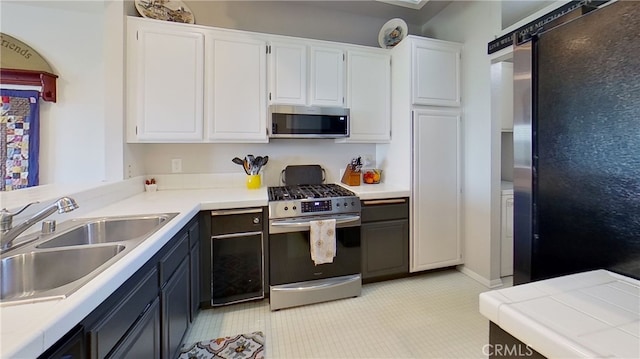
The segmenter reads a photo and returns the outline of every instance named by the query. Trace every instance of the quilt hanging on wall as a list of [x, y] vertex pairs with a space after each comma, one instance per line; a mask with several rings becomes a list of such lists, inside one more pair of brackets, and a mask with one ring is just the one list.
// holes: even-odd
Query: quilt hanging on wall
[[38, 163], [39, 143], [39, 95], [38, 91], [22, 90], [14, 90], [0, 89], [1, 98], [0, 117], [0, 173], [2, 173], [2, 183], [0, 183], [0, 191], [7, 191], [34, 186], [38, 185], [39, 177]]

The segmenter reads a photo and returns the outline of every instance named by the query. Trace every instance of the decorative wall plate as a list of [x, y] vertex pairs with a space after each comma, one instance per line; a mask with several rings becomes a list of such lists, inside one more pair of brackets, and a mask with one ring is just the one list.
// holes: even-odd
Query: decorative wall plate
[[408, 32], [408, 28], [406, 22], [399, 18], [394, 18], [385, 23], [382, 27], [379, 33], [378, 38], [379, 45], [383, 48], [391, 48], [398, 44], [400, 41], [406, 37]]
[[176, 22], [194, 24], [195, 22], [194, 16], [192, 12], [183, 1], [179, 0], [135, 0], [135, 6], [140, 15], [147, 18]]

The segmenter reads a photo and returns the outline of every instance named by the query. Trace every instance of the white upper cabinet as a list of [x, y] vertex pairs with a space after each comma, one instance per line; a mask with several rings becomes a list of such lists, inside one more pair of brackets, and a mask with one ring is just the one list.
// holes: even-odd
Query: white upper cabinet
[[127, 94], [128, 142], [196, 142], [203, 140], [204, 82], [204, 34], [162, 22], [155, 23], [136, 21], [130, 18], [128, 23], [127, 54]]
[[330, 106], [343, 106], [344, 80], [344, 51], [339, 48], [308, 46], [304, 44], [273, 41], [270, 45], [269, 65], [270, 103], [275, 104]]
[[213, 32], [207, 39], [207, 65], [210, 70], [207, 75], [206, 105], [208, 122], [208, 139], [217, 142], [268, 142], [266, 127], [267, 106], [266, 101], [267, 90], [266, 83], [266, 42], [238, 35], [230, 36]]
[[344, 100], [344, 51], [341, 49], [318, 47], [310, 47], [310, 90], [311, 88], [309, 103], [310, 105], [325, 106], [343, 106]]
[[288, 43], [271, 42], [270, 47], [269, 69], [270, 79], [270, 103], [301, 105], [305, 105], [307, 100], [307, 47], [303, 45]]
[[350, 109], [350, 138], [336, 141], [341, 142], [383, 143], [390, 141], [391, 125], [391, 75], [390, 54], [386, 51], [375, 51], [347, 50], [347, 105]]
[[412, 104], [417, 105], [446, 106], [457, 107], [461, 105], [460, 78], [461, 45], [437, 40], [410, 37], [411, 41], [412, 93]]

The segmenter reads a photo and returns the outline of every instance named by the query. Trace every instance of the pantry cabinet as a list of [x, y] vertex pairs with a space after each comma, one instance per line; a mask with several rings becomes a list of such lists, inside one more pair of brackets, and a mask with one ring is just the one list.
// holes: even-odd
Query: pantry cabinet
[[309, 46], [304, 44], [293, 42], [287, 42], [271, 41], [269, 48], [269, 79], [270, 87], [269, 100], [271, 104], [282, 104], [306, 106], [335, 106], [342, 107], [344, 103], [344, 50], [338, 47]]
[[204, 75], [205, 71], [204, 52], [204, 34], [193, 29], [165, 23], [135, 20], [129, 17], [127, 37], [127, 99], [128, 141], [133, 142], [186, 142], [203, 141], [204, 100]]
[[459, 44], [431, 39], [427, 39], [409, 36], [409, 41], [411, 45], [411, 72], [412, 103], [416, 105], [439, 106], [451, 106], [456, 107], [461, 105], [460, 78], [460, 70], [461, 48]]
[[460, 175], [460, 112], [456, 110], [419, 109], [413, 111], [413, 165], [412, 208], [413, 228], [411, 250], [411, 272], [457, 265], [463, 263], [460, 227], [461, 188]]
[[346, 103], [350, 110], [350, 137], [335, 141], [354, 143], [358, 142], [367, 143], [382, 143], [389, 142], [391, 135], [391, 61], [390, 54], [386, 51], [347, 50], [347, 90]]
[[206, 62], [209, 68], [205, 93], [206, 97], [206, 110], [208, 122], [208, 139], [214, 142], [267, 142], [266, 122], [267, 118], [266, 81], [266, 42], [244, 36], [236, 35], [232, 37], [216, 32], [207, 33]]

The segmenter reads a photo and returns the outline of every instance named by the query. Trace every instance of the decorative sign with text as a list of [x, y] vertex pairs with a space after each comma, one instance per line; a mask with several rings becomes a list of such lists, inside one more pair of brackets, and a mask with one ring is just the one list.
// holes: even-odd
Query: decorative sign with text
[[578, 1], [572, 1], [545, 15], [519, 28], [488, 43], [488, 55], [512, 45], [513, 43], [513, 36], [517, 34], [517, 44], [529, 41], [532, 36], [544, 29], [548, 29], [552, 23], [561, 17], [566, 15], [575, 10], [585, 7], [592, 9], [594, 9], [610, 1], [610, 0], [599, 1], [591, 0], [582, 0]]
[[41, 55], [36, 52], [32, 47], [6, 33], [0, 33], [0, 67], [4, 69], [14, 69], [38, 71], [42, 71], [52, 73], [51, 68]]

